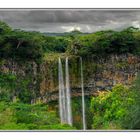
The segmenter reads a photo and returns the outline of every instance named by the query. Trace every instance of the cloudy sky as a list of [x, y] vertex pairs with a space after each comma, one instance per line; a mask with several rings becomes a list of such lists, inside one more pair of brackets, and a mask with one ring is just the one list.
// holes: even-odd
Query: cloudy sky
[[83, 32], [92, 32], [100, 30], [113, 29], [117, 30], [122, 29], [129, 26], [140, 27], [140, 10], [111, 10], [104, 9], [106, 10], [81, 9], [62, 9], [64, 10], [58, 9], [47, 10], [43, 9], [21, 9], [23, 10], [18, 9], [14, 10], [14, 9], [10, 10], [6, 9], [8, 10], [0, 10], [0, 19], [1, 21], [5, 21], [7, 23], [12, 27], [16, 29], [30, 30], [44, 32], [67, 32], [71, 31], [75, 29], [79, 30]]

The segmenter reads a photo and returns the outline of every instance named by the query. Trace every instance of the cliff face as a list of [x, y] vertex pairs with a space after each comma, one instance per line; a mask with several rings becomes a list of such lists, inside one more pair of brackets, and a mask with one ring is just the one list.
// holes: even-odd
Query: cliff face
[[[91, 63], [95, 63], [95, 67], [96, 65], [95, 73], [89, 72], [88, 76], [85, 77], [86, 85], [88, 87], [98, 90], [102, 90], [111, 89], [113, 85], [121, 83], [122, 84], [126, 85], [130, 85], [135, 78], [140, 69], [140, 58], [135, 56], [130, 55], [126, 55], [114, 56], [113, 55], [106, 59], [100, 59], [99, 61], [95, 62], [93, 59]], [[89, 67], [90, 70], [90, 61], [88, 65]], [[85, 72], [86, 74], [86, 70], [85, 68]], [[86, 67], [86, 64], [85, 65]]]
[[30, 61], [26, 62], [16, 62], [12, 60], [1, 60], [0, 67], [0, 72], [5, 73], [5, 74], [8, 73], [8, 74], [15, 75], [16, 77], [16, 84], [14, 88], [13, 86], [14, 90], [12, 94], [11, 92], [12, 96], [17, 96], [23, 93], [19, 93], [22, 92], [23, 90], [26, 91], [28, 93], [30, 93], [29, 97], [36, 98], [37, 95], [39, 95], [39, 89], [38, 84], [40, 79], [39, 66], [34, 62], [28, 62]]
[[[140, 69], [140, 57], [131, 55], [122, 55], [118, 56], [116, 55], [112, 55], [105, 59], [101, 58], [102, 59], [93, 59], [92, 57], [84, 58], [83, 59], [83, 70], [84, 80], [85, 94], [89, 95], [90, 94], [94, 94], [96, 91], [101, 90], [106, 90], [111, 89], [113, 85], [120, 83], [127, 85], [130, 85], [131, 83], [135, 78], [137, 74]], [[19, 79], [19, 81], [22, 79], [29, 79], [29, 83], [28, 87], [32, 96], [32, 99], [37, 98], [35, 99], [42, 100], [45, 102], [49, 100], [54, 100], [58, 98], [58, 60], [49, 61], [45, 60], [42, 64], [38, 65], [34, 62], [30, 62], [19, 64], [15, 62], [9, 61], [5, 61], [1, 66], [0, 70], [6, 72], [11, 72], [17, 75]], [[69, 65], [70, 81], [71, 89], [73, 96], [77, 96], [81, 95], [81, 87], [80, 66], [80, 61], [79, 57], [70, 57], [69, 60]], [[64, 76], [65, 74], [65, 59], [62, 59], [63, 71]]]
[[[121, 56], [114, 55], [107, 57], [109, 58], [103, 59], [93, 59], [92, 57], [84, 58], [83, 59], [83, 70], [84, 80], [85, 94], [89, 95], [90, 94], [95, 94], [96, 91], [101, 90], [108, 90], [112, 88], [115, 84], [119, 84], [120, 83], [129, 86], [136, 77], [136, 76], [140, 69], [140, 57], [131, 55], [127, 55], [119, 55]], [[58, 60], [54, 61], [56, 62], [45, 62], [41, 68], [42, 68], [43, 78], [42, 82], [40, 84], [40, 91], [41, 95], [44, 95], [51, 100], [55, 100], [58, 96]], [[77, 96], [81, 95], [81, 87], [80, 66], [80, 61], [79, 57], [75, 58], [69, 58], [69, 62], [70, 80], [71, 89], [73, 96]], [[63, 66], [63, 71], [65, 75], [65, 61], [64, 58], [62, 62]]]

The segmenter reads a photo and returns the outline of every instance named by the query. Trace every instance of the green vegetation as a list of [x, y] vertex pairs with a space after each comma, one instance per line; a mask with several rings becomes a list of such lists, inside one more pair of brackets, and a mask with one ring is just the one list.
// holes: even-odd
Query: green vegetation
[[[82, 116], [82, 102], [81, 97], [79, 98], [80, 97], [76, 97], [72, 99], [72, 107], [73, 121], [73, 125], [78, 129], [83, 129]], [[86, 116], [86, 121], [87, 129], [91, 129], [92, 119], [92, 112], [89, 110], [90, 106], [90, 101], [91, 101], [90, 97], [87, 97], [86, 95], [85, 100], [85, 106], [86, 114], [85, 112]]]
[[129, 88], [122, 85], [117, 85], [111, 90], [113, 91], [108, 91], [100, 93], [98, 97], [96, 97], [92, 98], [91, 103], [91, 110], [93, 114], [93, 121], [92, 128], [95, 129], [139, 129], [140, 119], [139, 121], [140, 113], [139, 111], [140, 107], [140, 100], [139, 102], [140, 96], [140, 90], [139, 86], [140, 82], [140, 78], [138, 78], [132, 87]]
[[36, 62], [40, 61], [40, 60], [43, 56], [43, 51], [42, 46], [43, 42], [41, 36], [35, 33], [25, 32], [18, 30], [15, 31], [5, 32], [2, 34], [0, 34], [0, 39], [1, 37], [0, 44], [0, 57], [6, 59], [21, 60], [35, 60]]
[[15, 87], [15, 83], [16, 85], [15, 81], [16, 77], [14, 75], [7, 73], [8, 74], [2, 73], [0, 73], [0, 101], [10, 101], [14, 93]]
[[14, 74], [10, 73], [2, 73], [1, 71], [0, 76], [0, 101], [4, 101], [8, 102], [13, 101], [14, 96], [16, 96], [18, 101], [25, 103], [30, 103], [32, 98], [34, 98], [34, 97], [31, 93], [31, 91], [28, 86], [29, 86], [29, 81], [30, 83], [29, 77], [20, 79]]
[[0, 129], [5, 130], [53, 130], [60, 129], [65, 130], [69, 129], [71, 130], [76, 128], [70, 127], [71, 126], [64, 124], [65, 125], [61, 125], [58, 117], [57, 116], [55, 111], [49, 111], [47, 105], [39, 104], [33, 105], [18, 103], [12, 103], [0, 102]]
[[136, 51], [140, 49], [139, 48], [138, 42], [139, 42], [138, 38], [135, 37], [138, 36], [139, 30], [132, 27], [131, 27], [129, 28], [128, 28], [119, 32], [115, 31], [103, 31], [97, 32], [93, 34], [83, 35], [85, 36], [79, 36], [75, 37], [72, 43], [72, 47], [69, 49], [72, 54], [73, 51], [73, 53], [85, 56], [86, 55], [92, 55], [96, 57], [101, 57], [106, 56], [109, 54], [121, 54], [125, 53], [140, 54]]
[[133, 95], [127, 91], [129, 90], [125, 87], [121, 85], [118, 85], [114, 87], [112, 91], [104, 92], [105, 93], [100, 93], [98, 97], [92, 99], [91, 104], [91, 109], [93, 112], [93, 130], [94, 128], [99, 129], [121, 129], [122, 121], [124, 118], [124, 117], [128, 115], [128, 108], [132, 105], [134, 101], [131, 96]]
[[124, 124], [124, 128], [129, 129], [140, 129], [140, 118], [139, 120], [140, 116], [140, 85], [139, 87], [140, 83], [140, 75], [138, 75], [138, 77], [131, 88], [129, 89], [132, 94], [134, 95], [133, 100], [134, 98], [134, 102], [133, 105], [130, 106], [128, 110], [129, 113], [125, 120], [123, 124]]
[[[40, 85], [39, 80], [44, 76], [46, 78], [43, 82], [49, 82], [50, 86], [52, 86], [50, 80], [47, 76], [51, 77], [55, 84], [57, 84], [57, 80], [53, 77], [57, 78], [58, 74], [57, 63], [51, 63], [58, 61], [58, 57], [64, 58], [67, 56], [71, 57], [70, 68], [73, 67], [70, 71], [71, 77], [80, 77], [79, 67], [79, 59], [74, 59], [83, 56], [83, 68], [85, 79], [85, 81], [89, 80], [90, 74], [102, 69], [102, 64], [97, 64], [95, 58], [105, 58], [111, 55], [131, 54], [140, 56], [140, 30], [136, 28], [130, 27], [121, 31], [111, 31], [113, 30], [94, 32], [96, 33], [85, 34], [78, 31], [73, 31], [69, 33], [65, 33], [61, 36], [51, 36], [37, 32], [30, 32], [19, 30], [14, 30], [7, 25], [6, 23], [0, 22], [0, 130], [53, 130], [60, 129], [64, 130], [75, 129], [82, 129], [82, 111], [78, 108], [81, 108], [81, 98], [77, 97], [72, 100], [73, 121], [74, 127], [64, 124], [65, 125], [60, 124], [58, 109], [58, 101], [55, 105], [52, 102], [47, 104], [37, 103], [31, 104], [32, 99], [37, 99], [40, 95]], [[117, 85], [110, 91], [101, 92], [97, 97], [90, 98], [86, 96], [86, 107], [87, 129], [140, 129], [140, 89], [140, 78], [138, 78], [132, 86], [128, 87], [121, 85]], [[48, 61], [46, 65], [50, 68], [45, 75], [39, 75], [41, 71], [40, 68], [44, 61]], [[126, 68], [129, 66], [128, 62], [123, 61], [115, 64], [116, 69]], [[24, 66], [23, 73], [14, 73], [14, 62], [20, 67]], [[78, 86], [79, 79], [74, 78], [73, 83]], [[95, 60], [95, 63], [90, 63], [91, 58]], [[16, 101], [13, 100], [16, 96]], [[36, 68], [33, 67], [35, 63]]]
[[48, 36], [44, 34], [37, 32], [27, 32], [20, 30], [13, 30], [6, 24], [2, 22], [0, 22], [0, 58], [5, 59], [12, 59], [18, 61], [33, 60], [40, 63], [44, 57], [45, 54], [45, 56], [50, 53], [63, 53], [67, 52], [67, 54], [72, 54], [76, 55], [85, 56], [91, 55], [97, 57], [104, 57], [108, 55], [109, 54], [115, 54], [130, 53], [139, 55], [140, 53], [140, 49], [139, 45], [140, 41], [140, 31], [136, 28], [130, 27], [121, 31], [112, 31], [112, 30], [96, 32], [97, 33], [86, 34], [76, 31], [71, 32], [68, 34], [61, 36]]
[[[14, 74], [8, 73], [1, 73], [0, 76], [0, 129], [3, 130], [58, 130], [56, 129], [63, 130], [70, 130], [77, 129], [66, 124], [60, 124], [60, 120], [59, 118], [58, 111], [54, 108], [50, 110], [50, 105], [51, 107], [52, 108], [52, 103], [51, 105], [41, 104], [42, 103], [30, 104], [30, 103], [33, 96], [29, 90], [28, 89], [28, 81], [27, 79], [23, 79], [18, 82], [18, 78]], [[14, 96], [16, 96], [16, 100], [15, 101], [13, 100]]]

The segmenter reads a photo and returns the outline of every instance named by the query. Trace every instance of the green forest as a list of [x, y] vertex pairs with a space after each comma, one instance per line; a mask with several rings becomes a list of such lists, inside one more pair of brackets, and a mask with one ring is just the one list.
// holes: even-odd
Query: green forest
[[[122, 56], [137, 58], [137, 63], [134, 59], [126, 61], [117, 61], [111, 68], [115, 71], [123, 72], [128, 71], [132, 74], [134, 69], [140, 70], [140, 67], [136, 67], [135, 64], [140, 65], [139, 57], [140, 59], [140, 30], [137, 28], [129, 27], [120, 31], [107, 30], [103, 31], [99, 31], [92, 33], [83, 33], [77, 30], [57, 35], [50, 35], [46, 33], [42, 33], [33, 31], [25, 31], [18, 29], [13, 29], [7, 24], [1, 21], [0, 24], [0, 130], [83, 130], [82, 115], [82, 103], [81, 96], [78, 96], [79, 90], [79, 84], [78, 79], [75, 78], [79, 76], [79, 58], [83, 59], [83, 72], [85, 92], [88, 92], [89, 79], [88, 78], [95, 74], [92, 78], [93, 82], [96, 74], [103, 70], [105, 66], [99, 61], [104, 60], [110, 62], [112, 56], [117, 56], [116, 61]], [[97, 95], [93, 95], [85, 96], [85, 108], [86, 130], [133, 130], [140, 129], [140, 75], [138, 71], [133, 81], [129, 84], [118, 82], [109, 89], [105, 89], [99, 90]], [[72, 84], [71, 91], [74, 91], [75, 96], [71, 98], [72, 119], [73, 125], [66, 124], [62, 124], [59, 115], [59, 104], [58, 100], [54, 100], [45, 103], [38, 99], [40, 98], [47, 97], [55, 92], [58, 96], [59, 90], [53, 88], [58, 86], [58, 58], [62, 58], [62, 64], [66, 57], [69, 57], [70, 64], [69, 62], [71, 80], [74, 79]], [[40, 86], [44, 78], [47, 86]], [[47, 68], [45, 75], [42, 71], [45, 64]], [[47, 75], [53, 76], [52, 80], [46, 79]], [[36, 71], [32, 68], [36, 65]], [[36, 102], [32, 103], [33, 99], [36, 99]], [[50, 84], [54, 82], [54, 86]], [[93, 64], [92, 60], [96, 61]], [[93, 93], [95, 91], [89, 91]], [[130, 66], [131, 63], [133, 67]]]

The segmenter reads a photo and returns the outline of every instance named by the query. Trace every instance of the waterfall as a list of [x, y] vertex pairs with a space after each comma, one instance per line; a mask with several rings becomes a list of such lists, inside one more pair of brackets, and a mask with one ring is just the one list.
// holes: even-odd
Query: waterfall
[[84, 88], [83, 75], [83, 69], [82, 58], [80, 57], [81, 71], [81, 83], [82, 97], [82, 114], [83, 126], [83, 130], [86, 130], [86, 126], [85, 115], [85, 101]]
[[67, 56], [65, 63], [66, 68], [65, 66], [66, 76], [65, 74], [66, 78], [66, 94], [67, 108], [67, 123], [70, 125], [72, 125], [72, 118], [71, 107], [71, 103], [70, 90], [69, 76], [69, 71], [68, 62], [68, 58]]
[[63, 76], [63, 72], [61, 59], [59, 58], [58, 66], [59, 68], [59, 107], [60, 115], [61, 123], [66, 123], [66, 109], [65, 94], [64, 81]]
[[58, 64], [59, 74], [59, 106], [60, 116], [61, 122], [62, 124], [66, 123], [70, 125], [72, 125], [72, 120], [71, 105], [70, 91], [69, 76], [68, 58], [66, 58], [65, 65], [65, 71], [66, 75], [65, 73], [66, 81], [66, 87], [64, 86], [63, 71], [61, 59], [59, 58]]

